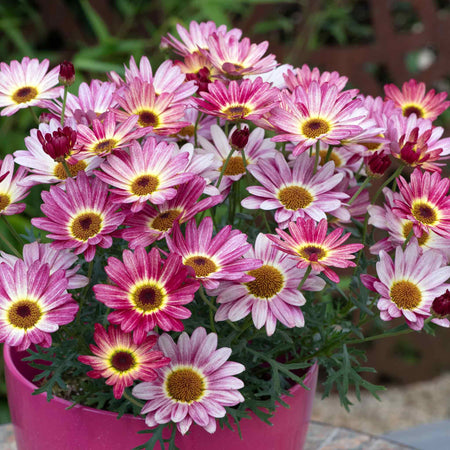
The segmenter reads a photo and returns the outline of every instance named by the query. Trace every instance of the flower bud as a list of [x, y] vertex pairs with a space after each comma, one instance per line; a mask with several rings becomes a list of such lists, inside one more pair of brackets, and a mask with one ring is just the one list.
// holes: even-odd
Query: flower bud
[[69, 155], [75, 144], [77, 136], [77, 132], [71, 128], [66, 126], [62, 129], [60, 128], [52, 133], [46, 133], [45, 137], [40, 130], [37, 132], [37, 136], [42, 146], [44, 151], [56, 161], [62, 161], [65, 157]]
[[377, 178], [383, 176], [386, 171], [389, 167], [391, 163], [390, 159], [388, 155], [381, 152], [376, 152], [369, 156], [365, 158], [366, 171], [369, 176]]
[[432, 313], [440, 318], [444, 318], [450, 315], [450, 291], [447, 289], [445, 293], [440, 296], [435, 298], [433, 302], [431, 307], [431, 311]]
[[72, 63], [68, 61], [64, 61], [60, 64], [59, 81], [60, 83], [66, 86], [70, 86], [74, 83], [75, 79], [75, 71], [74, 67]]
[[236, 149], [236, 150], [240, 150], [244, 149], [248, 142], [249, 136], [249, 128], [244, 126], [241, 130], [237, 129], [232, 133], [230, 141], [232, 147]]

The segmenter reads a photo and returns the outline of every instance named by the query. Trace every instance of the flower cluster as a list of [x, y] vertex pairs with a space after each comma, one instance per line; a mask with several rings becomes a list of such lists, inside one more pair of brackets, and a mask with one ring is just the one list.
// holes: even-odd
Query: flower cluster
[[[33, 345], [37, 355], [51, 351], [57, 365], [72, 347], [71, 376], [84, 384], [77, 394], [86, 399], [86, 376], [94, 385], [93, 398], [108, 385], [114, 386], [108, 405], [114, 410], [117, 401], [144, 399], [141, 411], [149, 428], [171, 423], [184, 435], [194, 423], [212, 433], [228, 413], [239, 419], [246, 407], [257, 408], [267, 396], [269, 409], [299, 376], [293, 371], [343, 351], [362, 336], [361, 327], [376, 313], [384, 321], [401, 318], [400, 329], [431, 330], [434, 325], [449, 327], [450, 279], [450, 180], [441, 174], [446, 159], [450, 158], [450, 141], [433, 121], [449, 106], [445, 93], [426, 92], [425, 84], [410, 80], [400, 89], [392, 85], [385, 86], [386, 98], [374, 98], [346, 88], [347, 78], [338, 74], [279, 64], [267, 51], [268, 43], [253, 44], [239, 30], [193, 21], [187, 29], [178, 24], [178, 38], [170, 34], [162, 39], [162, 46], [173, 49], [180, 60], [168, 60], [155, 69], [145, 55], [138, 62], [132, 57], [122, 75], [111, 71], [106, 82], [95, 79], [68, 91], [75, 78], [74, 67], [67, 61], [48, 72], [49, 60], [26, 59], [0, 64], [0, 115], [9, 116], [24, 108], [44, 108], [39, 123], [25, 139], [25, 148], [6, 156], [0, 166], [0, 214], [5, 219], [26, 209], [22, 201], [36, 185], [42, 190], [40, 213], [30, 221], [47, 241], [26, 243], [12, 230], [22, 254], [6, 240], [10, 253], [0, 252], [0, 340], [23, 351]], [[351, 290], [343, 292], [341, 278], [348, 280], [352, 271]], [[339, 357], [329, 359], [325, 367], [332, 369]]]

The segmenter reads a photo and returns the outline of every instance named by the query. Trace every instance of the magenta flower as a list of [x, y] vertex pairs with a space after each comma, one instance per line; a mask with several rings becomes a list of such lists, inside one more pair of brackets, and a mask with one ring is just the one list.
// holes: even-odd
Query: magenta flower
[[126, 387], [131, 386], [135, 380], [139, 380], [148, 382], [157, 379], [157, 369], [166, 365], [171, 361], [163, 353], [152, 349], [158, 339], [156, 335], [149, 336], [138, 345], [134, 342], [130, 333], [124, 333], [112, 325], [106, 330], [98, 322], [95, 326], [94, 339], [97, 346], [91, 344], [90, 349], [95, 356], [83, 355], [77, 359], [84, 364], [92, 366], [93, 370], [86, 373], [90, 378], [106, 378], [106, 384], [113, 386], [113, 394], [116, 399], [121, 398]]
[[255, 259], [241, 258], [251, 248], [251, 244], [247, 243], [247, 236], [238, 230], [234, 230], [228, 225], [221, 229], [214, 238], [212, 237], [213, 225], [211, 217], [205, 217], [197, 228], [195, 219], [191, 219], [186, 225], [185, 237], [183, 237], [178, 223], [174, 225], [172, 235], [166, 238], [170, 251], [181, 255], [184, 265], [189, 266], [195, 271], [196, 278], [208, 289], [218, 288], [219, 281], [226, 280], [232, 280], [244, 282], [252, 281], [253, 277], [246, 274], [246, 271], [255, 269], [261, 266], [261, 261]]
[[419, 239], [425, 231], [426, 234], [432, 231], [439, 235], [447, 238], [450, 237], [450, 198], [447, 194], [450, 186], [450, 180], [446, 178], [441, 179], [439, 173], [435, 172], [431, 174], [428, 172], [422, 173], [419, 169], [415, 169], [410, 178], [410, 184], [401, 176], [398, 179], [399, 190], [401, 195], [398, 199], [394, 199], [395, 204], [394, 211], [401, 217], [410, 220], [413, 224], [414, 233]]
[[97, 245], [103, 248], [109, 248], [112, 244], [111, 234], [123, 221], [125, 217], [124, 213], [116, 212], [117, 206], [109, 199], [107, 185], [98, 179], [90, 179], [81, 171], [76, 180], [70, 179], [66, 180], [66, 191], [56, 186], [51, 186], [49, 192], [42, 192], [42, 198], [44, 202], [41, 206], [41, 210], [47, 217], [32, 219], [32, 224], [38, 228], [49, 231], [48, 237], [55, 241], [51, 244], [57, 249], [73, 248], [76, 255], [84, 253], [86, 261], [91, 261], [94, 257]]
[[154, 204], [160, 204], [176, 196], [176, 186], [186, 182], [192, 178], [193, 174], [185, 171], [189, 158], [188, 152], [179, 152], [176, 146], [163, 141], [157, 144], [155, 138], [148, 138], [142, 146], [136, 142], [126, 151], [117, 152], [109, 156], [106, 162], [101, 165], [102, 172], [96, 172], [97, 177], [117, 189], [112, 189], [117, 203], [131, 203], [131, 211], [136, 212], [142, 210], [147, 200]]
[[396, 106], [402, 109], [403, 115], [407, 117], [414, 113], [419, 118], [425, 118], [433, 121], [450, 105], [450, 101], [445, 101], [448, 93], [444, 92], [436, 94], [434, 88], [426, 93], [426, 85], [422, 82], [418, 83], [414, 78], [403, 84], [401, 92], [398, 87], [392, 84], [385, 85], [384, 88], [386, 94], [386, 98], [394, 101]]
[[280, 250], [294, 256], [297, 261], [297, 267], [306, 269], [309, 265], [314, 272], [323, 272], [332, 281], [338, 283], [339, 279], [338, 275], [330, 269], [330, 266], [343, 268], [356, 266], [353, 262], [348, 260], [354, 259], [354, 253], [365, 247], [359, 243], [342, 245], [349, 237], [350, 233], [341, 236], [344, 229], [340, 228], [335, 229], [327, 237], [327, 222], [324, 218], [317, 224], [311, 219], [306, 219], [298, 218], [296, 222], [289, 222], [289, 230], [292, 236], [279, 229], [276, 230], [279, 236], [267, 235]]
[[31, 344], [40, 345], [44, 347], [50, 347], [52, 340], [50, 334], [58, 330], [60, 325], [68, 324], [74, 319], [78, 309], [78, 305], [67, 291], [68, 282], [64, 270], [59, 270], [51, 275], [49, 265], [36, 260], [29, 267], [23, 260], [17, 260], [12, 268], [6, 262], [0, 264], [0, 311], [0, 341], [12, 346], [18, 346], [19, 351], [29, 348]]
[[0, 160], [0, 215], [12, 215], [20, 213], [24, 211], [26, 206], [25, 203], [17, 203], [28, 195], [30, 187], [26, 185], [28, 180], [26, 176], [27, 171], [24, 167], [20, 167], [14, 175], [14, 163], [12, 155], [9, 154], [5, 156], [4, 161]]
[[195, 329], [190, 338], [185, 332], [181, 334], [176, 345], [170, 335], [164, 334], [158, 339], [158, 347], [171, 361], [169, 365], [157, 370], [157, 379], [149, 383], [140, 383], [132, 389], [133, 396], [147, 401], [141, 412], [146, 415], [145, 421], [147, 426], [152, 427], [172, 421], [177, 424], [178, 431], [184, 435], [189, 429], [193, 422], [202, 427], [209, 433], [213, 433], [216, 429], [216, 418], [224, 417], [226, 413], [225, 406], [234, 406], [245, 400], [239, 391], [244, 385], [241, 380], [233, 376], [245, 370], [244, 366], [239, 363], [228, 361], [232, 349], [225, 347], [217, 349], [217, 335], [213, 333], [207, 334], [204, 328], [200, 327]]
[[98, 284], [93, 287], [97, 300], [116, 310], [107, 315], [110, 323], [120, 325], [122, 331], [129, 333], [133, 331], [133, 341], [139, 345], [145, 338], [146, 334], [157, 326], [166, 331], [182, 331], [184, 327], [181, 319], [185, 319], [191, 316], [191, 312], [183, 306], [191, 302], [199, 286], [198, 282], [188, 278], [188, 270], [182, 265], [181, 258], [175, 254], [170, 254], [166, 260], [162, 262], [158, 249], [152, 248], [148, 254], [143, 247], [138, 247], [134, 253], [129, 250], [123, 250], [123, 262], [114, 257], [108, 258], [108, 264], [105, 270], [114, 285]]

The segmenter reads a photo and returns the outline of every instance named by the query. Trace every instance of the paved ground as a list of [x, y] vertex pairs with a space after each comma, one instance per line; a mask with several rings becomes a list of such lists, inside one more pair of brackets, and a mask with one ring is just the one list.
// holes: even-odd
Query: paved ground
[[354, 397], [354, 405], [349, 413], [340, 407], [338, 397], [334, 395], [321, 401], [319, 392], [314, 405], [313, 419], [334, 425], [347, 427], [376, 435], [386, 434], [389, 438], [425, 450], [445, 450], [450, 449], [450, 373], [441, 376], [425, 382], [410, 384], [404, 387], [392, 387], [380, 394], [382, 401], [378, 401], [368, 394], [363, 393], [361, 404]]

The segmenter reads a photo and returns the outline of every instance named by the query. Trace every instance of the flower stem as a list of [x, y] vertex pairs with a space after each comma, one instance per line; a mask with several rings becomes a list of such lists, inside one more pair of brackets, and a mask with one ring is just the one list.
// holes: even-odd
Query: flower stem
[[28, 107], [29, 110], [32, 116], [34, 121], [39, 125], [40, 121], [39, 123], [39, 119], [36, 114], [36, 113], [32, 107]]
[[22, 258], [22, 256], [19, 251], [15, 248], [3, 234], [3, 233], [0, 232], [0, 238], [3, 243], [7, 246], [9, 250], [17, 256], [17, 257]]
[[327, 163], [329, 161], [331, 154], [333, 150], [333, 146], [329, 145], [329, 147], [326, 154], [325, 159], [325, 163]]
[[349, 207], [359, 195], [365, 187], [369, 184], [370, 180], [370, 179], [368, 176], [361, 185], [360, 185], [358, 189], [348, 202]]
[[128, 390], [124, 390], [123, 395], [129, 402], [137, 406], [142, 409], [145, 405], [145, 404], [140, 402], [130, 395], [127, 391]]
[[24, 243], [22, 239], [15, 229], [8, 220], [5, 215], [1, 215], [2, 219], [10, 232], [19, 243], [20, 243], [23, 247]]
[[64, 87], [63, 100], [61, 116], [61, 127], [65, 126], [64, 125], [65, 119], [64, 120], [65, 114], [66, 105], [67, 97], [68, 87], [66, 84]]
[[319, 161], [320, 157], [320, 141], [317, 141], [316, 144], [315, 161], [314, 165], [314, 169], [313, 173], [315, 174], [317, 171]]
[[219, 178], [216, 184], [216, 187], [219, 188], [221, 182], [226, 170], [228, 164], [234, 151], [235, 151], [234, 148], [231, 148], [229, 153], [224, 163], [223, 164]]
[[66, 174], [69, 179], [70, 177], [71, 179], [72, 175], [70, 171], [69, 167], [66, 160], [64, 159], [62, 159], [62, 165]]
[[413, 331], [411, 328], [407, 328], [402, 330], [390, 333], [383, 333], [376, 335], [371, 336], [364, 338], [351, 340], [346, 342], [346, 345], [350, 345], [362, 343], [381, 339], [400, 335], [407, 334]]
[[405, 165], [401, 164], [397, 169], [382, 185], [377, 191], [373, 198], [371, 202], [371, 204], [375, 204], [376, 201], [378, 197], [382, 191], [390, 182], [398, 177], [401, 173]]
[[414, 234], [413, 228], [411, 228], [411, 231], [409, 233], [402, 246], [402, 249], [405, 250], [408, 243]]
[[297, 289], [300, 290], [302, 286], [303, 286], [312, 270], [311, 266], [309, 265], [306, 270], [304, 275]]

